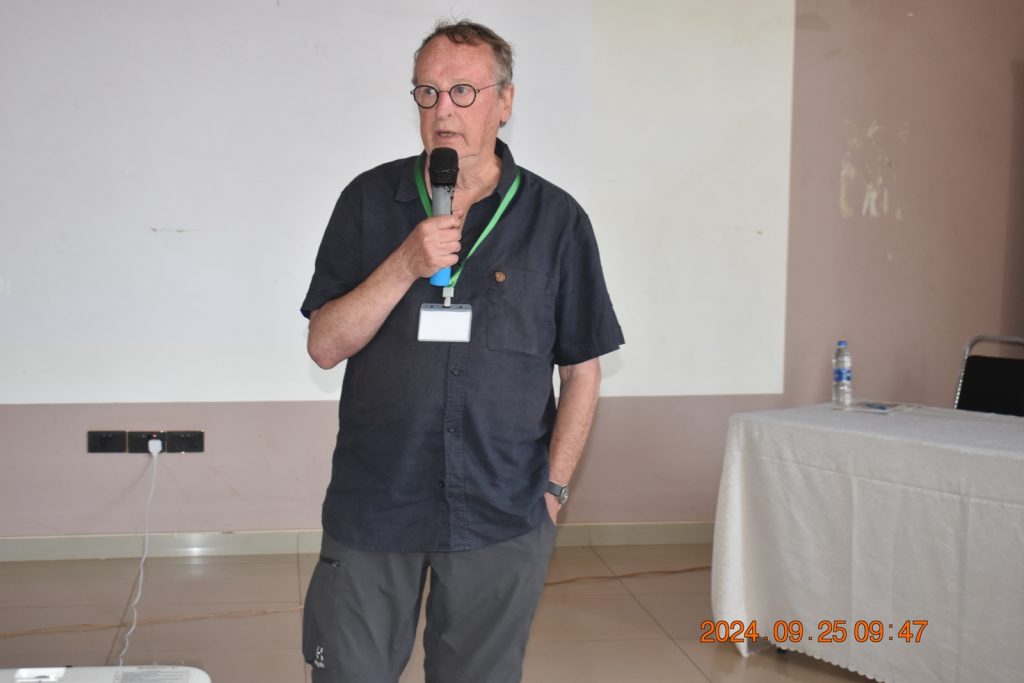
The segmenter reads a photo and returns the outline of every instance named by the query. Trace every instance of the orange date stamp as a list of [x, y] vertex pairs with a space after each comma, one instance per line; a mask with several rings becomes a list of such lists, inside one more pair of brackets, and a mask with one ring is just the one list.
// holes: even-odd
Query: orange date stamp
[[850, 624], [845, 620], [819, 620], [816, 630], [806, 629], [801, 620], [778, 620], [771, 622], [770, 631], [760, 632], [757, 619], [748, 623], [743, 621], [705, 620], [701, 622], [700, 643], [720, 643], [724, 642], [739, 643], [761, 639], [781, 644], [811, 641], [823, 643], [843, 643], [850, 641], [861, 643], [878, 643], [900, 640], [909, 643], [920, 643], [928, 621], [906, 619], [902, 623], [879, 620], [857, 620]]

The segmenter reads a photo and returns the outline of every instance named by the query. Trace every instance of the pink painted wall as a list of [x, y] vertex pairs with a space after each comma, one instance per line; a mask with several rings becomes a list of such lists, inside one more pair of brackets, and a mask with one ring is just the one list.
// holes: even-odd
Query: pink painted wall
[[[855, 392], [865, 397], [950, 405], [962, 344], [977, 332], [1024, 334], [1024, 39], [1024, 4], [1015, 0], [797, 0], [785, 391], [784, 395], [602, 399], [586, 459], [578, 473], [566, 522], [713, 520], [728, 415], [736, 412], [826, 401], [831, 348], [837, 338], [849, 339], [855, 356]], [[0, 536], [54, 535], [138, 532], [148, 481], [146, 456], [85, 454], [87, 429], [203, 429], [207, 432], [206, 454], [164, 457], [152, 523], [154, 531], [316, 529], [336, 424], [333, 403], [283, 403], [0, 406]], [[880, 197], [877, 217], [863, 216], [864, 180], [881, 174], [888, 193], [888, 214]], [[841, 171], [845, 159], [856, 174], [847, 179], [848, 218], [843, 216]]]

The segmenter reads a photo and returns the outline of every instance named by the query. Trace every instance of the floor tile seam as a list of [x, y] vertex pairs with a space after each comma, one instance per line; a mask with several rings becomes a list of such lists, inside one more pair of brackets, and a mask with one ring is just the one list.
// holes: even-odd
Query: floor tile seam
[[627, 636], [617, 637], [582, 637], [578, 638], [568, 637], [560, 637], [556, 638], [531, 636], [528, 643], [584, 643], [591, 642], [598, 643], [621, 642], [628, 642], [632, 643], [641, 642], [657, 642], [661, 643], [675, 640], [670, 637], [661, 637], [657, 638], [648, 636], [641, 636], [631, 637]]
[[682, 640], [673, 638], [673, 642], [675, 646], [694, 667], [708, 683], [713, 683], [713, 681], [709, 674], [688, 654], [682, 644]]
[[68, 656], [75, 658], [71, 660], [64, 660], [57, 663], [50, 656], [43, 653], [21, 653], [10, 659], [0, 656], [0, 669], [43, 668], [50, 668], [55, 664], [60, 667], [80, 667], [91, 666], [100, 667], [105, 666], [102, 653], [87, 653], [74, 653]]
[[[590, 546], [592, 551], [611, 574], [631, 595], [639, 595], [630, 590], [626, 582], [631, 579], [643, 579], [640, 577], [629, 577], [629, 574], [644, 571], [673, 571], [679, 567], [673, 566], [666, 569], [657, 565], [660, 560], [653, 560], [654, 566], [649, 566], [649, 563], [643, 562], [644, 566], [641, 568], [635, 568], [627, 567], [627, 570], [619, 571], [613, 567], [611, 562], [604, 557], [595, 547]], [[628, 561], [633, 561], [637, 558], [632, 558]], [[710, 590], [707, 595], [712, 595]]]
[[[235, 653], [239, 655], [250, 655], [254, 653], [277, 652], [300, 652], [300, 646], [294, 634], [289, 634], [288, 638], [295, 641], [295, 645], [285, 646], [281, 643], [271, 645], [261, 644], [246, 648], [209, 649], [199, 646], [194, 647], [162, 649], [154, 648], [146, 643], [143, 655], [136, 654], [133, 634], [133, 644], [125, 656], [125, 664], [129, 663], [135, 656], [143, 656], [149, 658], [163, 656], [168, 658], [176, 652], [183, 652], [197, 656], [231, 653]], [[116, 666], [116, 656], [115, 661], [107, 666]]]
[[83, 575], [72, 568], [62, 569], [59, 573], [46, 576], [40, 576], [27, 571], [6, 575], [0, 572], [0, 581], [7, 587], [22, 584], [41, 586], [48, 586], [73, 583], [74, 584], [94, 584], [121, 583], [133, 580], [138, 568], [136, 559], [135, 566], [131, 572], [127, 571], [119, 575], [99, 575], [95, 576]]
[[160, 556], [147, 558], [147, 563], [151, 561], [157, 566], [181, 567], [196, 566], [228, 566], [242, 564], [284, 565], [293, 563], [293, 554], [289, 552], [266, 555], [240, 555], [228, 554], [222, 555], [174, 556], [164, 557]]
[[148, 649], [146, 656], [172, 656], [184, 654], [203, 654], [201, 655], [240, 653], [250, 654], [255, 650], [264, 653], [294, 655], [301, 660], [301, 652], [298, 646], [278, 647], [204, 649], [194, 648], [169, 648], [165, 649], [155, 648]]
[[199, 607], [208, 605], [225, 606], [252, 605], [254, 610], [265, 606], [275, 608], [280, 608], [285, 606], [294, 607], [300, 606], [300, 601], [295, 599], [277, 600], [223, 600], [219, 599], [212, 601], [183, 601], [179, 600], [174, 602], [158, 603], [147, 603], [143, 601], [139, 603], [139, 607], [161, 607], [184, 606]]
[[61, 602], [47, 603], [40, 601], [34, 601], [22, 604], [0, 604], [0, 613], [4, 610], [32, 610], [47, 609], [110, 608], [115, 608], [120, 605], [123, 605], [123, 600], [119, 600], [83, 602]]
[[[213, 622], [224, 624], [239, 622], [250, 624], [262, 619], [275, 618], [280, 621], [286, 621], [292, 618], [297, 618], [301, 624], [302, 605], [297, 603], [260, 603], [260, 606], [241, 610], [224, 610], [210, 611], [196, 610], [191, 613], [164, 612], [158, 615], [146, 615], [142, 610], [144, 606], [140, 605], [139, 622], [135, 633], [148, 632], [156, 628], [187, 627], [198, 622]], [[129, 627], [122, 620], [122, 625], [118, 626], [118, 631], [122, 631]], [[149, 607], [172, 607], [176, 605], [155, 605]], [[156, 623], [142, 623], [153, 619]], [[269, 610], [264, 613], [258, 610]], [[199, 603], [195, 607], [203, 607]]]
[[637, 596], [630, 594], [630, 596], [639, 606], [643, 611], [657, 626], [668, 638], [673, 639], [673, 637], [666, 627], [643, 603]]
[[692, 596], [711, 597], [711, 591], [692, 591], [670, 590], [653, 590], [649, 591], [639, 590], [631, 590], [627, 583], [623, 582], [628, 592], [635, 596], [665, 595], [688, 596]]
[[[198, 652], [235, 651], [246, 652], [272, 650], [288, 650], [292, 647], [272, 647], [261, 646], [250, 648], [226, 648], [209, 650], [204, 648], [177, 648], [177, 651]], [[112, 666], [116, 664], [116, 659], [120, 652], [117, 648], [118, 644], [122, 642], [122, 634], [128, 629], [123, 619], [121, 625], [116, 628], [113, 642], [106, 660], [106, 666]], [[139, 635], [154, 627], [175, 626], [187, 625], [187, 621], [158, 624], [140, 624], [133, 636]], [[248, 618], [270, 616], [288, 615], [292, 612], [281, 612], [281, 613], [262, 615], [248, 615], [239, 618]], [[204, 621], [214, 621], [237, 618], [229, 616], [198, 619]], [[131, 646], [126, 656], [132, 652]], [[140, 614], [140, 621], [144, 618]]]
[[573, 597], [598, 597], [621, 596], [629, 595], [630, 594], [624, 589], [620, 591], [611, 591], [613, 590], [598, 592], [580, 591], [566, 592], [568, 591], [550, 592], [546, 591], [542, 593], [542, 598], [551, 597], [572, 598]]
[[612, 577], [608, 577], [607, 581], [602, 584], [604, 586], [617, 586], [618, 590], [591, 591], [586, 588], [582, 588], [575, 590], [565, 588], [573, 584], [565, 584], [550, 587], [560, 589], [556, 592], [550, 592], [549, 587], [546, 586], [540, 597], [563, 598], [595, 596], [630, 595], [629, 590], [623, 584], [622, 580]]
[[611, 569], [614, 575], [624, 580], [631, 579], [645, 578], [662, 573], [670, 572], [679, 569], [678, 567], [672, 567], [660, 566], [656, 564], [640, 563], [635, 564], [631, 563], [622, 563], [626, 566]]
[[[275, 610], [270, 614], [296, 611], [303, 605], [301, 600], [292, 598], [283, 600], [219, 600], [215, 602], [202, 601], [188, 602], [177, 601], [169, 602], [149, 602], [142, 599], [137, 607], [140, 611], [140, 621], [142, 617], [141, 610], [145, 608], [161, 608], [182, 606], [197, 607], [216, 605], [229, 617], [240, 616], [265, 616], [261, 614], [245, 615], [237, 615], [233, 613], [251, 610], [266, 609]], [[20, 612], [44, 610], [82, 610], [113, 609], [118, 606], [113, 603], [95, 603], [97, 604], [28, 605], [0, 606], [0, 615], [7, 610]], [[119, 614], [110, 618], [110, 628], [117, 628], [127, 624], [131, 606], [129, 602]], [[80, 620], [73, 623], [50, 624], [25, 630], [34, 630], [38, 628], [66, 629], [80, 625]], [[235, 609], [239, 606], [246, 606], [247, 610]], [[0, 626], [0, 632], [7, 632], [6, 628]], [[97, 619], [93, 619], [88, 623], [92, 624]], [[31, 635], [48, 635], [44, 633]], [[106, 630], [97, 628], [92, 630]]]
[[[147, 560], [147, 575], [152, 574], [154, 578], [165, 580], [206, 580], [211, 581], [231, 579], [238, 577], [248, 580], [270, 580], [282, 578], [292, 571], [294, 562], [282, 562], [269, 564], [257, 563], [240, 563], [209, 565], [189, 565], [171, 566], [155, 564], [151, 565]], [[263, 573], [257, 573], [251, 570], [258, 570]]]
[[676, 640], [669, 637], [654, 637], [643, 636], [639, 637], [630, 637], [626, 638], [612, 637], [601, 638], [599, 637], [590, 637], [578, 639], [562, 639], [556, 640], [531, 638], [529, 642], [547, 643], [554, 642], [567, 642], [580, 643], [593, 642], [597, 643], [616, 642], [629, 642], [634, 643], [641, 642], [662, 643]]
[[611, 565], [605, 558], [596, 548], [595, 546], [588, 546], [591, 551], [597, 558], [608, 570], [612, 576], [618, 577], [619, 575]]
[[[69, 577], [77, 579], [96, 581], [129, 579], [137, 567], [138, 557], [89, 560], [45, 560], [34, 562], [0, 561], [0, 580], [24, 578], [44, 583], [65, 581]], [[80, 566], [88, 562], [90, 566]]]
[[[609, 573], [606, 575], [589, 575], [581, 578], [580, 584], [586, 583], [593, 584], [602, 584], [614, 582], [622, 592], [607, 592], [597, 593], [579, 592], [557, 593], [552, 596], [570, 597], [574, 596], [601, 595], [625, 595], [629, 594], [629, 590], [615, 571], [608, 565], [597, 551], [594, 546], [582, 546], [582, 549], [586, 550], [591, 560], [596, 560]], [[559, 584], [559, 586], [569, 586], [573, 584]], [[551, 596], [551, 594], [544, 596], [547, 597]]]
[[[562, 574], [573, 574], [584, 573], [588, 576], [613, 576], [614, 574], [601, 560], [595, 557], [585, 560], [562, 558], [555, 559], [549, 563], [549, 570], [556, 570]], [[599, 574], [593, 572], [607, 572]]]
[[55, 625], [48, 625], [14, 631], [4, 630], [10, 627], [0, 627], [0, 631], [6, 635], [0, 641], [0, 645], [7, 642], [29, 642], [36, 643], [49, 638], [81, 638], [92, 637], [99, 641], [104, 638], [103, 632], [121, 628], [121, 624], [112, 620], [108, 623], [91, 623], [76, 619], [76, 623], [70, 623]]
[[567, 602], [572, 600], [588, 598], [601, 598], [618, 601], [627, 600], [640, 604], [640, 602], [637, 597], [627, 592], [605, 593], [575, 593], [541, 594], [541, 601], [550, 601]]
[[[693, 548], [693, 544], [669, 544], [667, 545], [603, 546], [605, 552], [595, 551], [603, 560], [614, 562], [620, 561], [669, 562], [674, 563], [695, 561], [705, 564], [711, 564], [710, 551], [711, 544], [698, 544], [708, 546], [707, 556], [704, 560], [704, 551]], [[674, 548], [688, 548], [682, 552], [673, 552]]]
[[[632, 580], [641, 582], [647, 579], [679, 575], [693, 571], [704, 571], [710, 567], [699, 566], [690, 568], [671, 567], [667, 568], [657, 568], [632, 569], [620, 573], [606, 564], [619, 582], [630, 594], [635, 595], [671, 594], [676, 595], [711, 595], [710, 589], [689, 591], [665, 590], [650, 591], [648, 592], [636, 591], [630, 588], [628, 582]], [[650, 573], [652, 576], [643, 576], [631, 575], [629, 574]]]
[[302, 602], [298, 597], [274, 600], [254, 599], [226, 599], [218, 597], [215, 603], [199, 600], [195, 601], [171, 598], [155, 597], [147, 600], [144, 596], [137, 607], [141, 608], [146, 607], [164, 607], [182, 605], [201, 605], [206, 604], [229, 605], [282, 605], [301, 606]]
[[[586, 546], [581, 548], [590, 554], [586, 561], [579, 558], [567, 559], [558, 559], [556, 556], [549, 564], [548, 570], [549, 574], [546, 578], [546, 581], [550, 580], [563, 581], [578, 577], [574, 575], [580, 575], [579, 578], [597, 581], [617, 578], [616, 574], [600, 557], [591, 546]], [[583, 564], [587, 561], [596, 561], [607, 573], [607, 575], [599, 575], [595, 572], [594, 574], [589, 573], [585, 570], [573, 571], [563, 571], [562, 573], [569, 575], [564, 578], [553, 579], [550, 575], [551, 566], [556, 563], [568, 563]]]

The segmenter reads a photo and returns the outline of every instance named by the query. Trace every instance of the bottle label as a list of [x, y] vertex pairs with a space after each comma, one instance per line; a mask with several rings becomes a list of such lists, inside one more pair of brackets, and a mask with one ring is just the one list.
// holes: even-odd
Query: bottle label
[[835, 368], [833, 372], [833, 376], [834, 382], [852, 382], [852, 373], [851, 369]]

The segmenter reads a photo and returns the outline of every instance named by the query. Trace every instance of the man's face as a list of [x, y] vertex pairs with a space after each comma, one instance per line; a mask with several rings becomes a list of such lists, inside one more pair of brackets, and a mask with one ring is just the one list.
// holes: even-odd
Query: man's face
[[[454, 105], [447, 92], [441, 92], [437, 104], [431, 109], [419, 109], [421, 136], [427, 155], [438, 147], [450, 147], [458, 152], [461, 166], [469, 167], [492, 159], [499, 126], [510, 117], [514, 90], [510, 83], [503, 89], [494, 87], [479, 91], [473, 104], [466, 108]], [[492, 48], [486, 44], [470, 45], [452, 43], [446, 36], [439, 36], [431, 41], [420, 53], [415, 72], [415, 85], [430, 85], [440, 91], [447, 91], [456, 84], [468, 84], [479, 90], [497, 82], [497, 70]]]

